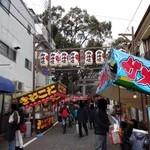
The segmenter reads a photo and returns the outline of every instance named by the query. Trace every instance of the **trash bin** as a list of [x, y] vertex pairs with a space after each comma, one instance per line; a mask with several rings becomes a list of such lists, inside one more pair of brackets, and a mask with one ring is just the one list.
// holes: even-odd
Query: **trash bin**
[[25, 137], [31, 137], [31, 121], [27, 121], [26, 124], [27, 129], [25, 133]]

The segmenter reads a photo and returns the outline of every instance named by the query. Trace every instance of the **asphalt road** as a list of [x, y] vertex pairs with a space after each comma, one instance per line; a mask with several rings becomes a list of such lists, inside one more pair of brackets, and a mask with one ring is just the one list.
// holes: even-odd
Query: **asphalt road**
[[[62, 130], [61, 123], [55, 123], [57, 124], [50, 129], [45, 132], [45, 133], [38, 137], [37, 136], [33, 136], [29, 138], [24, 138], [24, 150], [34, 150], [32, 149], [39, 150], [94, 150], [94, 147], [95, 143], [93, 130], [89, 130], [89, 134], [87, 137], [83, 131], [83, 137], [81, 138], [78, 137], [78, 134], [77, 134], [75, 125], [74, 124], [72, 128], [67, 127], [67, 131], [66, 134], [62, 134]], [[120, 146], [118, 145], [112, 145], [110, 142], [109, 137], [107, 143], [108, 150], [120, 150]], [[7, 141], [0, 141], [0, 150], [7, 150]]]

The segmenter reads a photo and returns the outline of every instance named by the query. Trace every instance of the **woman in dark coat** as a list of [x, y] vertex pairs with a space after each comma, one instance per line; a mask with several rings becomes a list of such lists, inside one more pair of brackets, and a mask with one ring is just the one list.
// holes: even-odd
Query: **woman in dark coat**
[[94, 130], [94, 116], [93, 118], [95, 110], [94, 104], [91, 104], [89, 110], [89, 119], [90, 127], [90, 131], [93, 127]]
[[82, 127], [83, 127], [86, 133], [87, 136], [88, 134], [87, 124], [88, 120], [88, 111], [86, 107], [85, 107], [83, 102], [80, 102], [79, 107], [77, 114], [77, 118], [79, 127], [79, 138], [83, 137], [82, 131]]
[[24, 107], [20, 104], [18, 104], [18, 111], [20, 118], [20, 122], [21, 123], [17, 124], [17, 130], [15, 135], [16, 145], [16, 150], [23, 150], [23, 141], [22, 134], [20, 130], [20, 126], [21, 124], [25, 124], [25, 120]]
[[17, 129], [17, 121], [16, 123], [17, 118], [17, 114], [16, 113], [17, 109], [17, 105], [16, 104], [12, 104], [11, 107], [9, 117], [10, 119], [10, 117], [14, 112], [13, 119], [15, 120], [10, 120], [9, 118], [7, 126], [6, 137], [8, 141], [8, 150], [15, 150], [15, 141], [14, 143], [15, 137], [15, 133]]

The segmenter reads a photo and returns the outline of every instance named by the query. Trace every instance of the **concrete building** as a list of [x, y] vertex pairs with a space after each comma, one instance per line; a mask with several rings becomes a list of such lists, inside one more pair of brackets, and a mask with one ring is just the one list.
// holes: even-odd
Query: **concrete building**
[[149, 5], [139, 25], [137, 30], [134, 35], [134, 41], [135, 47], [134, 45], [135, 50], [134, 48], [134, 53], [139, 55], [140, 57], [144, 57], [145, 59], [150, 60], [150, 5]]
[[11, 97], [16, 95], [16, 93], [21, 92], [27, 92], [32, 90], [33, 88], [33, 82], [32, 84], [33, 78], [33, 39], [35, 31], [34, 24], [34, 20], [28, 9], [22, 0], [17, 0], [13, 1], [5, 0], [6, 1], [1, 1], [0, 6], [0, 61], [0, 134], [4, 132], [6, 129], [5, 123], [6, 123], [8, 111], [11, 103]]
[[[34, 21], [29, 11], [26, 7], [22, 0], [16, 0], [14, 3], [13, 0], [10, 4], [10, 0], [6, 0], [3, 6], [3, 1], [1, 2], [0, 9], [0, 16], [1, 20], [0, 25], [0, 60], [1, 67], [0, 68], [0, 76], [2, 76], [11, 80], [11, 81], [15, 81], [16, 89], [16, 91], [29, 91], [33, 89], [32, 81], [33, 79], [33, 72], [32, 74], [33, 68], [33, 36], [35, 31], [34, 26]], [[4, 64], [11, 64], [11, 70], [10, 68], [6, 66], [1, 66]]]
[[[44, 85], [51, 83], [49, 82], [50, 78], [50, 74], [51, 70], [50, 69], [48, 64], [48, 66], [43, 68], [44, 67], [40, 66], [40, 59], [39, 57], [42, 52], [44, 52], [48, 54], [49, 55], [51, 51], [50, 48], [53, 49], [57, 48], [56, 47], [56, 45], [53, 39], [48, 40], [49, 35], [49, 31], [48, 27], [44, 26], [41, 19], [35, 13], [32, 8], [30, 11], [34, 19], [35, 25], [35, 29], [34, 44], [34, 55], [35, 63], [33, 67], [34, 67], [35, 74], [34, 75], [34, 83], [33, 83], [35, 87], [33, 88], [39, 88], [37, 87], [46, 86]], [[43, 71], [43, 69], [46, 69], [48, 72], [48, 74], [44, 74]], [[49, 62], [48, 63], [49, 65]]]

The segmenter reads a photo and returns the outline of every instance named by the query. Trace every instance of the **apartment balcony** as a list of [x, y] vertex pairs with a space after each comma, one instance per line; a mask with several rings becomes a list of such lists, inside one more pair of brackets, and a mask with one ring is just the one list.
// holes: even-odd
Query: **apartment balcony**
[[36, 40], [44, 40], [48, 42], [48, 32], [46, 28], [42, 23], [37, 23], [39, 24], [35, 24], [35, 28], [36, 32], [35, 31]]

